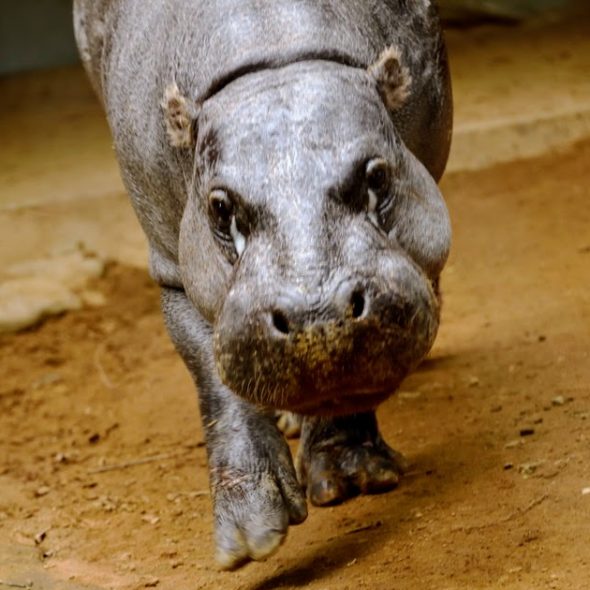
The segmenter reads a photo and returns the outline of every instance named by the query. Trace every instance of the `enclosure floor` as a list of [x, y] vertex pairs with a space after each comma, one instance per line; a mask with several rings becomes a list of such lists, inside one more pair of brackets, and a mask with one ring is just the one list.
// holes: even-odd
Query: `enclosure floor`
[[265, 563], [256, 563], [234, 573], [217, 573], [213, 562], [212, 523], [205, 454], [193, 385], [167, 338], [158, 309], [158, 292], [143, 271], [114, 264], [96, 286], [107, 296], [107, 307], [71, 313], [27, 332], [1, 339], [0, 433], [0, 581], [42, 588], [130, 588], [271, 590], [277, 588], [410, 590], [498, 588], [580, 590], [590, 581], [588, 518], [590, 511], [590, 209], [590, 142], [561, 155], [499, 166], [482, 172], [449, 175], [442, 185], [454, 220], [454, 246], [443, 280], [445, 299], [441, 334], [430, 357], [378, 411], [385, 438], [408, 457], [413, 466], [395, 492], [356, 499], [336, 508], [311, 509], [307, 522], [292, 529], [282, 549]]

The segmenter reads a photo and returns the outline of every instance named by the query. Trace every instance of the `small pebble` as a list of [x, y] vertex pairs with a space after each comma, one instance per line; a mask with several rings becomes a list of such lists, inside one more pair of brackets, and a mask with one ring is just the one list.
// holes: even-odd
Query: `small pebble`
[[51, 490], [51, 488], [47, 486], [42, 486], [35, 490], [35, 496], [37, 497], [41, 497], [47, 495]]
[[524, 463], [518, 466], [518, 471], [525, 477], [533, 475], [538, 469], [540, 467], [546, 462], [541, 460], [536, 462]]
[[44, 374], [35, 381], [33, 382], [32, 387], [35, 389], [41, 388], [47, 386], [53, 385], [63, 380], [60, 374], [54, 372], [50, 372]]
[[565, 397], [561, 395], [554, 397], [551, 401], [552, 405], [555, 406], [563, 406], [566, 402]]
[[87, 290], [81, 293], [81, 298], [84, 304], [90, 307], [103, 307], [106, 303], [106, 298], [103, 293], [95, 290]]
[[534, 434], [535, 434], [535, 429], [531, 427], [527, 427], [520, 429], [519, 433], [521, 437], [530, 436]]
[[422, 393], [418, 391], [402, 391], [397, 394], [400, 399], [404, 399], [411, 400], [421, 397]]
[[158, 523], [159, 523], [160, 519], [157, 515], [147, 514], [141, 517], [142, 521], [146, 522], [146, 523], [154, 525]]
[[506, 463], [503, 465], [504, 470], [509, 470], [513, 468], [513, 463], [508, 462]]
[[586, 487], [582, 489], [582, 495], [590, 495], [590, 487]]
[[471, 376], [468, 381], [468, 386], [471, 387], [477, 387], [480, 385], [480, 381], [478, 377], [476, 376]]

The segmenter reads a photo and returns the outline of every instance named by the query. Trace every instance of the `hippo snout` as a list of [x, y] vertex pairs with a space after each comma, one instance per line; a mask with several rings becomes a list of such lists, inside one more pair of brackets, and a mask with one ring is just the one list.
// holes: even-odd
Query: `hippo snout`
[[283, 287], [263, 302], [256, 300], [237, 289], [229, 294], [219, 318], [215, 340], [216, 361], [223, 381], [235, 392], [252, 402], [302, 413], [325, 414], [342, 414], [374, 408], [391, 394], [405, 376], [430, 348], [438, 327], [438, 302], [428, 282], [415, 275], [406, 280], [384, 284], [370, 278], [352, 277], [311, 294], [302, 287]]
[[319, 301], [315, 304], [308, 302], [307, 298], [303, 292], [295, 288], [289, 289], [279, 295], [275, 304], [267, 315], [270, 333], [269, 337], [284, 338], [330, 322], [343, 328], [346, 322], [358, 320], [367, 314], [369, 309], [369, 302], [366, 286], [358, 279], [341, 282], [336, 288], [323, 297], [324, 301]]

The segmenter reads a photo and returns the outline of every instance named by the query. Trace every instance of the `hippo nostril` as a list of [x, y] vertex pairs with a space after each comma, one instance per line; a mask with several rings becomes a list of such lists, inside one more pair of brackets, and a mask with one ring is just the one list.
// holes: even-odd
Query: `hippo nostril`
[[351, 297], [350, 303], [352, 315], [353, 318], [356, 319], [360, 318], [363, 314], [365, 310], [365, 297], [362, 291], [355, 290]]
[[285, 335], [289, 334], [290, 330], [289, 322], [286, 317], [284, 313], [278, 310], [272, 311], [272, 321], [273, 325], [276, 329], [276, 330]]

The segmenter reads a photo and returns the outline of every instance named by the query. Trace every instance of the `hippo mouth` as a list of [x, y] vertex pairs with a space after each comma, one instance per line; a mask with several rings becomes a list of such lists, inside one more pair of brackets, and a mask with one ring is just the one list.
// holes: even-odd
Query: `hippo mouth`
[[289, 411], [300, 414], [307, 415], [332, 416], [353, 414], [373, 410], [391, 396], [392, 391], [380, 391], [370, 390], [368, 391], [357, 391], [349, 393], [335, 392], [317, 399], [318, 398], [307, 400], [300, 404], [296, 404], [289, 407]]

